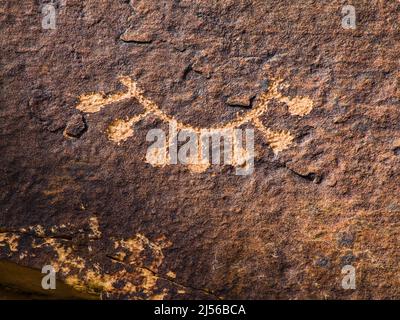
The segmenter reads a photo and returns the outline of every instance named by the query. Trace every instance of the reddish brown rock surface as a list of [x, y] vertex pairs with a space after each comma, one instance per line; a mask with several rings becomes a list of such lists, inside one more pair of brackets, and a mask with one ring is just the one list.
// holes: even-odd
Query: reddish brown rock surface
[[[36, 292], [35, 285], [24, 286], [14, 278], [9, 262], [39, 270], [49, 263], [57, 269], [59, 279], [81, 291], [107, 298], [156, 299], [214, 298], [229, 299], [297, 299], [301, 298], [336, 299], [399, 298], [400, 202], [399, 198], [400, 138], [400, 68], [400, 1], [355, 1], [358, 28], [348, 31], [341, 27], [343, 1], [270, 1], [264, 0], [188, 1], [147, 0], [135, 1], [87, 1], [69, 0], [58, 3], [56, 30], [44, 30], [41, 26], [41, 10], [37, 1], [7, 1], [0, 4], [1, 49], [0, 126], [0, 258], [11, 276], [0, 278], [2, 288]], [[254, 174], [239, 177], [231, 166], [211, 166], [204, 171], [196, 172], [183, 165], [154, 167], [144, 161], [147, 147], [146, 134], [150, 128], [166, 128], [166, 124], [154, 113], [142, 118], [133, 124], [118, 121], [118, 129], [124, 138], [117, 143], [110, 136], [110, 125], [119, 119], [126, 120], [143, 113], [143, 105], [136, 98], [118, 101], [94, 112], [83, 112], [77, 109], [80, 97], [94, 92], [102, 100], [124, 90], [119, 76], [129, 76], [164, 113], [191, 126], [207, 128], [228, 122], [251, 111], [275, 81], [282, 83], [258, 123], [275, 132], [291, 132], [292, 142], [280, 152], [256, 130], [256, 156]], [[356, 267], [356, 290], [344, 290], [341, 285], [343, 265]], [[226, 103], [238, 97], [254, 97], [251, 107], [232, 107]]]

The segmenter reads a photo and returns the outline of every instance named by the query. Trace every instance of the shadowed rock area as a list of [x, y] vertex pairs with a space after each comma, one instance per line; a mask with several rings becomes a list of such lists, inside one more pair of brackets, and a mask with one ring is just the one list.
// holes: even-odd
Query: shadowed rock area
[[[235, 0], [205, 1], [196, 0], [56, 1], [56, 29], [42, 29], [43, 5], [37, 1], [3, 1], [0, 5], [0, 173], [0, 298], [55, 298], [40, 291], [41, 268], [51, 264], [57, 272], [59, 298], [159, 299], [399, 299], [400, 147], [400, 1], [353, 1], [357, 16], [357, 28], [346, 30], [341, 26], [343, 1]], [[146, 158], [148, 130], [158, 128], [167, 130], [173, 120], [184, 129], [255, 129], [254, 173], [245, 176], [235, 175], [235, 165], [155, 165]], [[342, 268], [349, 264], [356, 270], [356, 290], [342, 289]], [[27, 274], [21, 283], [13, 274]]]

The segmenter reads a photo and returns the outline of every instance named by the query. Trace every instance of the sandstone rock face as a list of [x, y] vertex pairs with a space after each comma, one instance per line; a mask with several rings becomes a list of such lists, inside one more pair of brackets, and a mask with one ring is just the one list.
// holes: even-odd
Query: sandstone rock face
[[[342, 1], [232, 0], [210, 1], [190, 0], [83, 1], [73, 0], [55, 2], [55, 29], [45, 29], [42, 24], [44, 4], [29, 0], [1, 2], [0, 169], [0, 271], [8, 270], [9, 278], [1, 277], [0, 289], [18, 290], [22, 283], [12, 278], [13, 266], [39, 272], [44, 265], [53, 265], [58, 278], [78, 292], [77, 297], [147, 299], [368, 299], [399, 298], [400, 136], [400, 68], [400, 1], [357, 1], [354, 5], [357, 19], [355, 30], [342, 28]], [[167, 129], [175, 121], [179, 129], [255, 129], [255, 171], [249, 175], [236, 175], [234, 165], [174, 165], [169, 162], [156, 165], [146, 158], [146, 134], [153, 128]], [[355, 267], [356, 289], [346, 290], [342, 286], [342, 269], [346, 264]], [[72, 296], [70, 287], [61, 297]], [[37, 281], [37, 274], [25, 281]], [[5, 299], [13, 294], [0, 294]]]

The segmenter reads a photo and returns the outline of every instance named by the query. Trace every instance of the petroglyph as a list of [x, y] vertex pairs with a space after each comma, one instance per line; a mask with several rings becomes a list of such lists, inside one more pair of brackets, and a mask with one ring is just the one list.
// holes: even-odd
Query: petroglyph
[[[134, 125], [139, 121], [151, 114], [166, 123], [175, 125], [177, 130], [183, 130], [192, 132], [196, 134], [200, 134], [206, 130], [216, 132], [225, 132], [228, 130], [238, 129], [245, 124], [250, 123], [260, 132], [275, 154], [284, 151], [292, 144], [294, 137], [289, 131], [273, 131], [265, 126], [260, 118], [266, 113], [270, 101], [274, 100], [287, 104], [290, 115], [303, 117], [311, 112], [313, 108], [313, 101], [307, 97], [298, 97], [290, 98], [282, 94], [279, 89], [283, 86], [282, 81], [273, 79], [270, 84], [268, 89], [260, 96], [255, 107], [244, 114], [237, 114], [236, 118], [228, 122], [205, 128], [196, 127], [178, 120], [162, 111], [157, 104], [145, 96], [142, 89], [138, 87], [137, 83], [127, 76], [123, 76], [118, 79], [128, 89], [124, 92], [118, 92], [107, 96], [102, 92], [82, 95], [76, 108], [81, 111], [88, 113], [95, 113], [108, 106], [128, 99], [134, 99], [143, 106], [145, 112], [125, 120], [119, 119], [114, 120], [109, 126], [107, 132], [108, 138], [112, 141], [118, 144], [126, 140], [134, 135]], [[147, 154], [146, 161], [154, 166], [164, 166], [171, 163], [165, 148], [159, 150], [152, 150], [153, 154]], [[197, 173], [204, 172], [210, 165], [203, 160], [197, 157], [193, 157], [193, 161], [187, 164], [190, 170]], [[234, 166], [243, 164], [245, 158], [235, 155], [236, 162], [229, 163]]]
[[[191, 171], [197, 173], [204, 172], [211, 164], [216, 165], [231, 165], [236, 167], [236, 174], [245, 175], [252, 173], [254, 166], [254, 129], [246, 129], [244, 137], [241, 129], [201, 129], [199, 134], [190, 130], [183, 130], [178, 133], [177, 127], [175, 122], [171, 122], [170, 124], [168, 140], [163, 130], [158, 129], [150, 130], [145, 138], [148, 142], [153, 141], [153, 143], [147, 150], [146, 157], [146, 161], [154, 166], [164, 166], [168, 164], [181, 164], [188, 165]], [[186, 143], [180, 147], [178, 152], [178, 141], [186, 141]], [[221, 155], [224, 160], [221, 162]], [[242, 144], [246, 140], [245, 146]], [[223, 147], [223, 152], [220, 148]]]

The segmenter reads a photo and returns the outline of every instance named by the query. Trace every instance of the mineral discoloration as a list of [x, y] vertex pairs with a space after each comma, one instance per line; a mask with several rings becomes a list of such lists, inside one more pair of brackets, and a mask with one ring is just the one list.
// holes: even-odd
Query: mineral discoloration
[[[45, 230], [40, 226], [30, 226], [15, 232], [0, 233], [0, 244], [5, 250], [10, 258], [15, 256], [20, 260], [28, 260], [41, 255], [46, 252], [48, 264], [54, 267], [56, 271], [66, 284], [72, 286], [75, 290], [90, 294], [100, 295], [104, 298], [119, 298], [128, 297], [134, 299], [161, 299], [168, 296], [169, 289], [165, 287], [158, 287], [159, 279], [164, 277], [158, 272], [162, 265], [164, 258], [163, 250], [173, 245], [161, 235], [153, 243], [143, 235], [137, 234], [133, 237], [126, 239], [107, 241], [101, 237], [102, 233], [99, 229], [99, 224], [96, 217], [90, 217], [88, 223], [89, 232], [84, 248], [78, 248], [75, 243], [51, 235], [54, 230], [59, 230], [59, 226], [52, 226], [49, 230]], [[100, 247], [105, 244], [107, 248], [107, 264], [93, 257], [101, 253]], [[21, 237], [30, 242], [30, 249], [18, 256]], [[175, 272], [169, 271], [163, 276], [173, 280], [176, 276]], [[113, 267], [114, 272], [109, 272], [106, 268], [110, 262], [117, 265]], [[170, 282], [171, 286], [181, 288], [181, 285]], [[40, 229], [40, 235], [35, 231]], [[67, 227], [74, 228], [73, 224]], [[31, 233], [25, 230], [32, 230]]]

